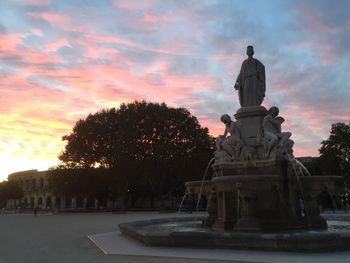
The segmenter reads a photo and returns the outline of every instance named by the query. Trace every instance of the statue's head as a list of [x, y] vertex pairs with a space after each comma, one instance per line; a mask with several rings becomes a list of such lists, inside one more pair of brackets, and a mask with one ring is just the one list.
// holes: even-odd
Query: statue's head
[[252, 57], [254, 54], [254, 50], [253, 46], [249, 45], [247, 47], [247, 52], [246, 52], [249, 57]]
[[273, 106], [268, 110], [268, 114], [274, 117], [276, 117], [279, 113], [279, 108], [275, 106]]
[[222, 121], [225, 125], [226, 124], [231, 122], [231, 117], [227, 114], [223, 114], [221, 117], [221, 123]]

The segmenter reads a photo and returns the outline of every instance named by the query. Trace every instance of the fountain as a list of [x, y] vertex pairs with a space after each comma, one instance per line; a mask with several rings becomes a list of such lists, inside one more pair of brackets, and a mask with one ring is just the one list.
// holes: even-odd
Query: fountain
[[225, 133], [216, 139], [216, 152], [211, 166], [215, 175], [209, 180], [204, 177], [202, 181], [192, 181], [185, 184], [187, 191], [191, 194], [206, 195], [209, 200], [208, 215], [204, 218], [189, 218], [161, 219], [123, 224], [119, 226], [122, 233], [129, 235], [147, 244], [156, 245], [191, 246], [283, 250], [324, 251], [350, 248], [350, 232], [327, 230], [328, 226], [326, 220], [320, 216], [320, 210], [317, 203], [317, 197], [323, 190], [331, 193], [343, 191], [343, 177], [331, 176], [310, 176], [307, 170], [293, 155], [293, 143], [290, 132], [282, 132], [281, 126], [284, 120], [279, 114], [279, 109], [274, 106], [268, 110], [261, 105], [265, 94], [265, 72], [264, 65], [253, 57], [253, 46], [248, 46], [247, 51], [248, 58], [243, 63], [234, 88], [238, 90], [241, 107], [234, 115], [236, 122], [227, 114], [222, 115], [221, 120], [225, 125]]

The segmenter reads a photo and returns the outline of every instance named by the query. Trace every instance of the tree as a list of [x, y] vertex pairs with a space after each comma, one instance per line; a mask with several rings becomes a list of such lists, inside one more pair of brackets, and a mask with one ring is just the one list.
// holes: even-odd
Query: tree
[[349, 181], [350, 169], [350, 124], [340, 123], [336, 123], [332, 125], [330, 134], [329, 138], [321, 143], [321, 148], [319, 149], [320, 155], [319, 164], [323, 171], [328, 174], [343, 175], [346, 181]]
[[70, 134], [62, 137], [62, 139], [67, 142], [65, 149], [59, 156], [59, 159], [64, 163], [60, 167], [77, 168], [86, 168], [98, 166], [99, 167], [110, 168], [116, 166], [115, 154], [117, 150], [115, 141], [118, 136], [119, 124], [117, 118], [118, 114], [115, 108], [108, 110], [102, 110], [94, 114], [89, 114], [87, 118], [78, 120]]
[[49, 177], [49, 182], [51, 186], [52, 190], [55, 195], [60, 195], [68, 197], [80, 197], [102, 198], [104, 199], [108, 197], [108, 186], [111, 180], [110, 179], [111, 175], [110, 170], [104, 169], [87, 168], [83, 169], [52, 169], [48, 171]]
[[[59, 157], [65, 167], [78, 168], [100, 167], [113, 169], [118, 177], [124, 176], [124, 194], [131, 191], [135, 193], [158, 197], [167, 193], [180, 186], [187, 180], [193, 180], [200, 179], [213, 151], [213, 139], [209, 136], [207, 128], [202, 128], [196, 117], [192, 116], [186, 108], [172, 108], [163, 103], [148, 103], [144, 101], [137, 101], [127, 104], [123, 104], [117, 109], [102, 110], [78, 121], [70, 134], [63, 137], [67, 144]], [[120, 180], [115, 180], [120, 184]]]

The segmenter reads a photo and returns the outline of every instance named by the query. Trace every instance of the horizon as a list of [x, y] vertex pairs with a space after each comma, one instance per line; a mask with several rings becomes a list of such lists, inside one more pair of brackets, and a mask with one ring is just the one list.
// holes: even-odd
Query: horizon
[[350, 18], [347, 11], [350, 7], [350, 2], [345, 0], [338, 1], [336, 6], [330, 1], [252, 1], [248, 3], [228, 0], [218, 1], [163, 1], [159, 0], [139, 1], [116, 0], [92, 1], [11, 0], [0, 2], [0, 136], [0, 182], [6, 179], [9, 174], [21, 171], [36, 169], [42, 171], [59, 163], [57, 156], [65, 145], [61, 137], [70, 133], [76, 121], [100, 110], [114, 107], [137, 100], [159, 103], [165, 102], [168, 106], [187, 108], [214, 137], [223, 133], [224, 127], [219, 117], [226, 112], [232, 116], [239, 108], [238, 95], [233, 87], [242, 62], [246, 57], [246, 47], [253, 44], [255, 52], [254, 57], [264, 64], [267, 78], [266, 96], [262, 105], [266, 107], [277, 106], [286, 121], [282, 127], [284, 131], [290, 131], [295, 142], [294, 152], [297, 157], [317, 156], [322, 141], [328, 138], [333, 123], [350, 121], [350, 112], [348, 104], [350, 100]]

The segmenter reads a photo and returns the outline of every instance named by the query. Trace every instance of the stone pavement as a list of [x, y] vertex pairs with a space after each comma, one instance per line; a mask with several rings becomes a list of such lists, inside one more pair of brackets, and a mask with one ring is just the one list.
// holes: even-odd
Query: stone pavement
[[[72, 262], [77, 263], [82, 262], [86, 263], [99, 262], [120, 262], [131, 263], [135, 262], [170, 263], [243, 262], [340, 262], [350, 262], [350, 252], [344, 252], [320, 254], [287, 253], [279, 252], [238, 251], [217, 250], [203, 250], [184, 248], [149, 248], [120, 236], [116, 233], [118, 224], [124, 222], [164, 217], [174, 217], [176, 214], [166, 214], [138, 212], [129, 212], [120, 214], [102, 213], [78, 214], [59, 214], [49, 215], [41, 214], [35, 217], [31, 214], [0, 215], [0, 263], [16, 263], [23, 262], [28, 263], [53, 262]], [[111, 255], [105, 255], [94, 243], [89, 240], [88, 236], [103, 236], [108, 234], [114, 249], [119, 248], [119, 253]]]
[[105, 255], [94, 243], [89, 240], [88, 235], [102, 233], [116, 230], [119, 223], [150, 218], [157, 218], [167, 216], [167, 214], [136, 212], [130, 212], [126, 213], [115, 214], [107, 213], [71, 214], [40, 214], [36, 217], [32, 214], [14, 214], [0, 215], [0, 263], [71, 263], [105, 263], [116, 262], [135, 263], [133, 262], [156, 263], [160, 262], [169, 263], [189, 263], [224, 262], [222, 261], [185, 259], [169, 258], [162, 257]]

